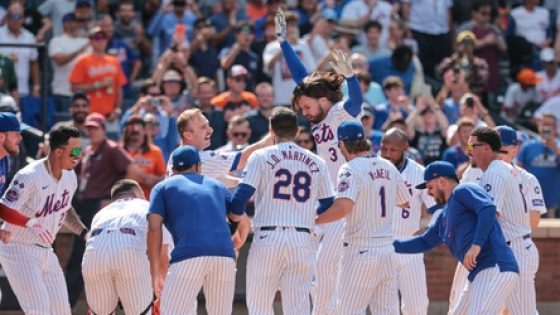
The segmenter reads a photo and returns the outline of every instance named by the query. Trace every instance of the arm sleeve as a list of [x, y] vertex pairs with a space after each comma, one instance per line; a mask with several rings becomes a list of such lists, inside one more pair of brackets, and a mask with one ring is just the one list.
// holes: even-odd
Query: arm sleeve
[[245, 211], [247, 204], [249, 200], [256, 190], [255, 188], [248, 184], [240, 183], [236, 188], [231, 199], [231, 202], [228, 207], [228, 213], [232, 213], [238, 215], [243, 215]]
[[403, 204], [409, 202], [411, 197], [405, 182], [402, 176], [395, 167], [394, 172], [395, 178], [397, 182], [397, 186], [396, 203], [398, 205]]
[[530, 176], [528, 191], [528, 197], [527, 195], [529, 206], [529, 211], [537, 211], [542, 214], [546, 213], [547, 209], [543, 198], [541, 186], [536, 177], [534, 176]]
[[355, 74], [349, 79], [347, 79], [348, 85], [349, 98], [344, 102], [344, 108], [348, 113], [354, 117], [356, 117], [360, 114], [363, 102], [363, 99], [360, 84]]
[[259, 157], [258, 152], [254, 152], [254, 153], [250, 155], [245, 168], [242, 174], [242, 183], [256, 188], [261, 187], [260, 183], [264, 173], [263, 173], [261, 169], [262, 163]]
[[344, 198], [351, 199], [355, 204], [357, 199], [358, 191], [359, 184], [358, 179], [347, 164], [344, 164], [340, 169], [338, 175], [337, 186], [336, 190], [337, 190], [336, 194], [335, 199]]
[[458, 201], [477, 214], [477, 222], [473, 239], [473, 244], [479, 245], [481, 246], [486, 243], [494, 222], [496, 221], [496, 207], [483, 188], [480, 187], [475, 184], [471, 184], [455, 189], [454, 194]]
[[496, 205], [498, 213], [500, 212], [503, 206], [505, 200], [504, 199], [508, 197], [504, 188], [504, 179], [499, 176], [498, 174], [494, 173], [485, 172], [481, 178], [479, 184], [484, 190], [490, 198], [492, 202]]
[[9, 208], [14, 209], [19, 212], [25, 207], [29, 200], [31, 200], [34, 196], [36, 179], [26, 173], [17, 173], [8, 187], [5, 191], [4, 194], [0, 199], [0, 203], [4, 205]]
[[428, 230], [421, 235], [410, 239], [404, 240], [395, 240], [393, 244], [396, 252], [399, 253], [420, 253], [428, 251], [442, 243], [442, 241], [439, 235], [439, 229], [441, 222], [441, 215], [433, 225], [428, 228]]
[[301, 83], [308, 73], [303, 64], [299, 59], [295, 52], [288, 42], [286, 40], [280, 44], [284, 58], [286, 59], [286, 62], [294, 80], [297, 84]]
[[166, 215], [166, 205], [164, 191], [162, 187], [162, 185], [158, 184], [152, 190], [150, 195], [149, 214], [155, 213], [154, 214], [160, 215], [165, 221]]
[[317, 207], [317, 214], [319, 214], [319, 215], [323, 213], [329, 208], [331, 207], [334, 202], [334, 197], [328, 197], [330, 198], [319, 199], [318, 201], [319, 203]]

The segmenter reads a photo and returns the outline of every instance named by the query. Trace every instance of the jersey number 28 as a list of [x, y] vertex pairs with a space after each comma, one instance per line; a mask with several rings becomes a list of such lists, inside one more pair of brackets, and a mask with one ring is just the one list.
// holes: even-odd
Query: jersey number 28
[[288, 169], [280, 169], [274, 174], [277, 180], [273, 188], [273, 195], [274, 199], [291, 200], [292, 195], [297, 202], [304, 202], [308, 200], [310, 196], [311, 177], [307, 172], [301, 171], [298, 172], [293, 175]]

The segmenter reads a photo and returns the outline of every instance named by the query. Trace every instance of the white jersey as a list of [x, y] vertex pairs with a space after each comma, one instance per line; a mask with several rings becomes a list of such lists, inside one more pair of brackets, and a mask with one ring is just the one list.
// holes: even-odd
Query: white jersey
[[[145, 200], [136, 198], [122, 198], [114, 201], [107, 206], [97, 212], [92, 221], [91, 227], [91, 231], [102, 229], [105, 230], [117, 230], [121, 228], [131, 228], [138, 237], [132, 238], [121, 238], [129, 242], [137, 242], [125, 244], [139, 248], [146, 248], [146, 242], [148, 226], [147, 216], [149, 212], [149, 202]], [[171, 236], [167, 229], [163, 226], [163, 244], [172, 244]], [[88, 240], [88, 246], [95, 245], [96, 238], [93, 237]]]
[[[199, 151], [199, 155], [201, 160], [201, 174], [208, 176], [220, 181], [229, 174], [231, 170], [236, 168], [240, 158], [240, 152], [234, 152], [230, 154], [225, 154], [210, 150], [203, 151]], [[170, 157], [168, 161], [167, 169], [167, 173], [166, 177], [170, 177], [173, 173], [172, 168], [173, 170], [172, 158]]]
[[336, 183], [337, 179], [336, 177], [340, 168], [345, 162], [345, 160], [338, 146], [334, 143], [337, 139], [337, 130], [340, 124], [345, 121], [358, 119], [348, 113], [344, 108], [344, 100], [333, 105], [326, 116], [324, 120], [319, 123], [312, 126], [312, 131], [317, 149], [317, 154], [326, 160], [328, 170], [331, 177], [331, 182]]
[[506, 240], [510, 241], [525, 235], [531, 233], [530, 218], [527, 201], [525, 196], [520, 174], [510, 165], [498, 160], [494, 160], [490, 164], [480, 179], [479, 183], [491, 197], [496, 205], [499, 214], [498, 219], [501, 225]]
[[392, 230], [393, 212], [398, 204], [403, 204], [409, 201], [410, 197], [403, 178], [394, 165], [387, 160], [376, 157], [358, 157], [343, 165], [339, 172], [338, 178], [336, 199], [343, 198], [351, 199], [354, 203], [352, 211], [347, 215], [344, 238], [345, 242], [358, 244], [366, 242], [372, 238], [392, 238]]
[[420, 190], [415, 188], [416, 185], [424, 182], [424, 167], [414, 161], [409, 159], [405, 159], [403, 167], [400, 171], [405, 183], [408, 192], [410, 196], [409, 208], [395, 208], [393, 226], [393, 233], [395, 238], [399, 238], [411, 236], [420, 229], [420, 221], [422, 209], [422, 204], [429, 208], [435, 205], [434, 199], [427, 194], [427, 189]]
[[546, 213], [547, 211], [546, 205], [545, 205], [540, 184], [537, 178], [532, 174], [528, 172], [524, 169], [520, 167], [513, 165], [513, 168], [518, 171], [521, 176], [523, 184], [524, 195], [530, 211], [536, 211], [542, 214]]
[[316, 211], [317, 200], [325, 198], [332, 197], [334, 190], [328, 176], [325, 161], [313, 153], [296, 145], [292, 142], [285, 142], [266, 148], [258, 150], [252, 154], [243, 173], [243, 178], [242, 182], [255, 188], [255, 215], [252, 222], [254, 228], [265, 226], [279, 226], [313, 228]]
[[[41, 225], [48, 230], [53, 237], [57, 234], [63, 223], [66, 213], [71, 207], [71, 202], [74, 194], [77, 188], [77, 178], [74, 170], [63, 170], [61, 179], [57, 182], [52, 177], [47, 170], [45, 163], [45, 159], [41, 159], [30, 164], [18, 171], [4, 195], [0, 200], [0, 202], [6, 206], [16, 210], [27, 217], [36, 218]], [[49, 246], [52, 244], [45, 244], [32, 230], [4, 222], [3, 229], [11, 232], [11, 241], [30, 244], [39, 244], [45, 246]]]
[[464, 171], [460, 182], [463, 183], [476, 183], [478, 184], [481, 178], [483, 173], [481, 169], [480, 168], [472, 167], [472, 165], [469, 165], [465, 171]]

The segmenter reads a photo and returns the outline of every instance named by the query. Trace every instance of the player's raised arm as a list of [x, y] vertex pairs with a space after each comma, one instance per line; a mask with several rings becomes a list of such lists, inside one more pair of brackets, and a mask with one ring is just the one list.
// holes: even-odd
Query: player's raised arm
[[257, 150], [270, 146], [274, 143], [274, 137], [269, 133], [260, 140], [250, 145], [240, 152], [238, 163], [233, 165], [231, 171], [239, 170], [244, 169], [251, 154]]
[[344, 76], [348, 83], [349, 98], [344, 102], [344, 108], [348, 113], [354, 117], [356, 117], [360, 114], [363, 100], [360, 84], [356, 76], [353, 71], [352, 65], [349, 56], [340, 50], [337, 49], [330, 52], [330, 56], [331, 60], [329, 64], [336, 72]]
[[286, 38], [287, 27], [285, 17], [284, 10], [280, 8], [276, 13], [275, 22], [275, 27], [276, 35], [280, 44], [281, 49], [289, 69], [295, 82], [299, 84], [309, 74], [305, 67], [300, 60], [291, 46], [288, 42]]

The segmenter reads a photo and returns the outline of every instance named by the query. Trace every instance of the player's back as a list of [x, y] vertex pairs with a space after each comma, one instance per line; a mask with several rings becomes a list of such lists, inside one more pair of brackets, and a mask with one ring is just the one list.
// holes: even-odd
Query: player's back
[[355, 197], [353, 210], [346, 216], [346, 225], [344, 238], [346, 242], [359, 243], [374, 238], [392, 238], [392, 224], [396, 205], [409, 201], [409, 193], [399, 172], [394, 165], [384, 159], [376, 157], [358, 157], [343, 165], [339, 172], [338, 190], [337, 199], [346, 191], [352, 192]]
[[522, 179], [523, 188], [524, 194], [523, 194], [526, 199], [527, 205], [530, 207], [529, 210], [537, 211], [543, 214], [547, 212], [546, 205], [545, 205], [540, 184], [538, 180], [535, 176], [524, 169], [520, 167], [514, 165], [513, 167], [520, 175]]
[[522, 178], [516, 170], [510, 165], [502, 161], [496, 160], [491, 162], [487, 169], [482, 175], [479, 183], [492, 198], [497, 207], [497, 211], [499, 214], [498, 219], [502, 227], [506, 240], [510, 240], [531, 233], [530, 222], [530, 216], [523, 188]]
[[282, 226], [312, 228], [314, 224], [314, 219], [316, 212], [317, 200], [332, 196], [333, 192], [332, 185], [328, 177], [326, 166], [323, 159], [309, 151], [298, 146], [292, 142], [284, 142], [273, 146], [256, 151], [251, 156], [245, 169], [243, 182], [252, 186], [256, 189], [255, 194], [255, 215], [253, 219], [253, 227], [270, 226]]
[[147, 233], [147, 222], [146, 217], [148, 214], [149, 202], [145, 200], [136, 198], [123, 198], [114, 201], [110, 204], [99, 211], [92, 220], [91, 229], [93, 231], [97, 229], [117, 230], [121, 228], [129, 228], [134, 230], [134, 234], [138, 236], [141, 241], [145, 242], [145, 238]]
[[409, 208], [395, 208], [394, 214], [393, 229], [394, 236], [397, 238], [411, 236], [420, 229], [420, 221], [422, 210], [422, 204], [429, 208], [435, 205], [435, 201], [427, 194], [427, 190], [419, 190], [414, 187], [424, 181], [424, 167], [413, 160], [405, 159], [404, 164], [400, 172], [410, 196]]
[[316, 145], [317, 150], [317, 154], [325, 160], [332, 183], [336, 183], [337, 178], [336, 177], [340, 168], [345, 162], [344, 157], [335, 142], [337, 138], [337, 131], [338, 127], [342, 122], [350, 120], [358, 120], [349, 114], [344, 108], [344, 102], [338, 102], [332, 106], [323, 121], [312, 126], [312, 131]]

